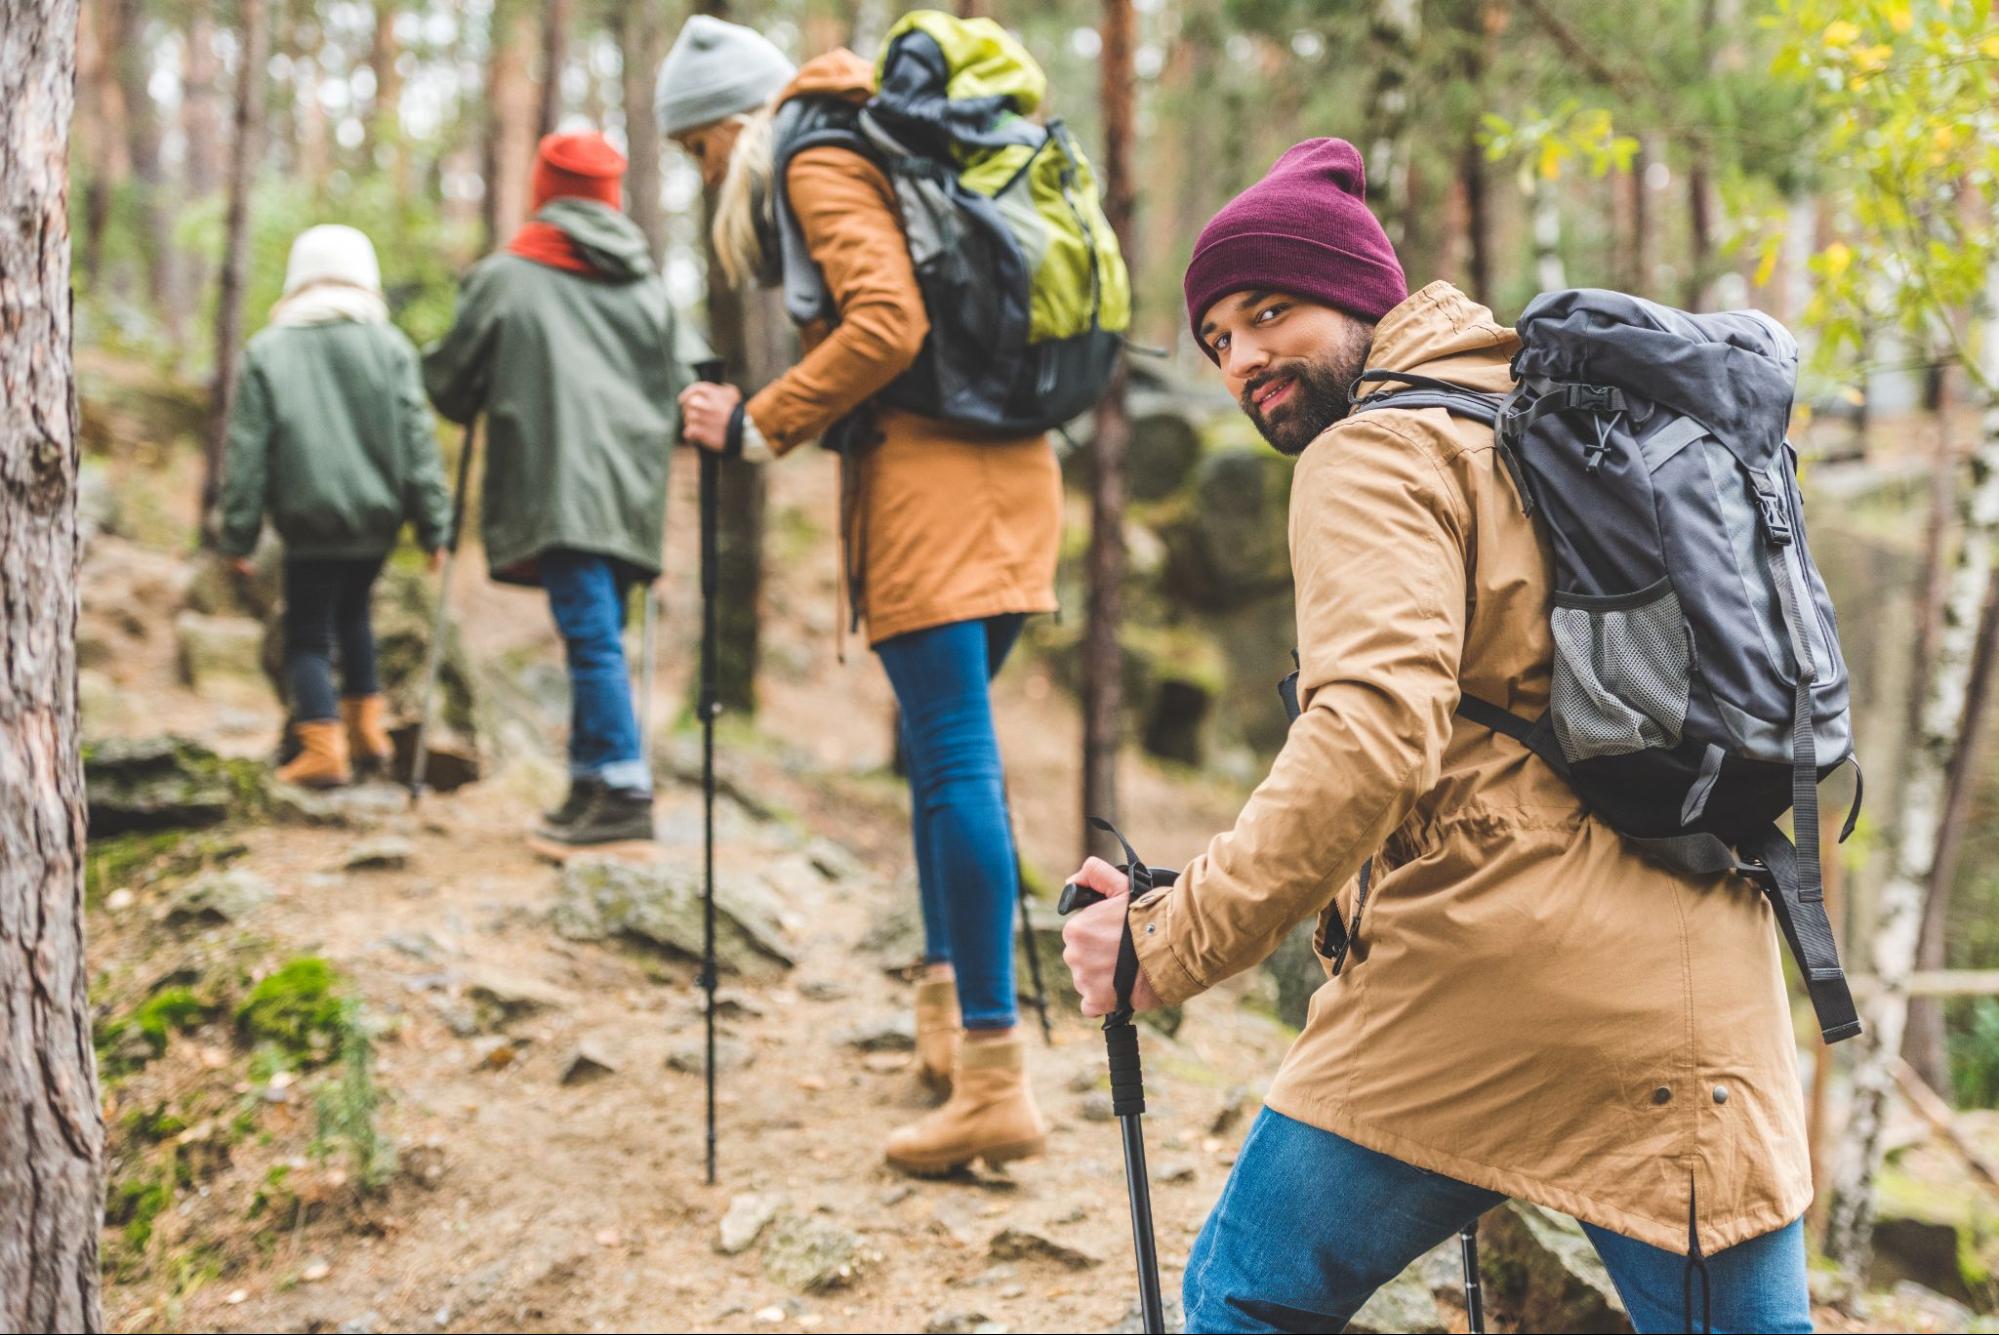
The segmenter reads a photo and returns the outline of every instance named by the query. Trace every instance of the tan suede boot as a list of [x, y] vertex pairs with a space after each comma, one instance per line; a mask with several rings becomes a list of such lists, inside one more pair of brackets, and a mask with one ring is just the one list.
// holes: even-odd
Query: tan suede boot
[[1025, 1042], [1016, 1029], [998, 1037], [969, 1036], [960, 1044], [952, 1075], [952, 1095], [945, 1104], [914, 1123], [891, 1132], [885, 1149], [889, 1166], [920, 1177], [947, 1174], [978, 1158], [992, 1165], [1043, 1154], [1046, 1146], [1046, 1124], [1032, 1096], [1025, 1072]]
[[386, 700], [379, 694], [342, 699], [340, 707], [346, 731], [346, 738], [354, 771], [359, 775], [372, 776], [387, 772], [394, 757], [394, 747], [386, 725]]
[[915, 1037], [919, 1079], [938, 1094], [949, 1094], [952, 1084], [952, 1068], [963, 1037], [962, 1019], [954, 977], [943, 976], [920, 979], [916, 984], [915, 1007]]
[[338, 720], [317, 720], [297, 723], [293, 729], [302, 749], [297, 757], [276, 771], [276, 777], [283, 782], [314, 788], [340, 787], [352, 781], [345, 728]]

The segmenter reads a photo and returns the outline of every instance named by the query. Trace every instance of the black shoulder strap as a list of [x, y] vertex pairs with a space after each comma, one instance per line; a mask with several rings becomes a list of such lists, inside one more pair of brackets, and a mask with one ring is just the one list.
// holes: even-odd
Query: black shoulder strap
[[1841, 966], [1820, 885], [1808, 881], [1801, 871], [1799, 849], [1775, 825], [1743, 842], [1742, 851], [1758, 862], [1767, 874], [1761, 878], [1781, 930], [1803, 977], [1824, 1041], [1829, 1044], [1859, 1034], [1863, 1028]]
[[1552, 713], [1545, 713], [1538, 719], [1530, 721], [1475, 696], [1462, 694], [1455, 712], [1460, 717], [1512, 738], [1534, 753], [1566, 780], [1570, 778], [1569, 764], [1553, 734]]
[[[1531, 516], [1536, 508], [1516, 455], [1500, 426], [1506, 396], [1474, 390], [1420, 374], [1372, 369], [1361, 372], [1347, 391], [1351, 412], [1397, 409], [1439, 408], [1453, 415], [1494, 427], [1496, 452], [1512, 481], [1524, 513]], [[1411, 388], [1361, 398], [1360, 389], [1364, 383], [1402, 383]]]

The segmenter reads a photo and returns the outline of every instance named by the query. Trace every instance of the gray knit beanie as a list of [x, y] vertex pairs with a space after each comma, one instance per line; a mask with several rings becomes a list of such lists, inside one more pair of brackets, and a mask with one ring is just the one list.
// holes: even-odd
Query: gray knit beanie
[[754, 30], [704, 15], [693, 15], [686, 22], [662, 66], [656, 86], [655, 111], [661, 132], [670, 136], [756, 110], [778, 93], [793, 77], [797, 70], [775, 45]]

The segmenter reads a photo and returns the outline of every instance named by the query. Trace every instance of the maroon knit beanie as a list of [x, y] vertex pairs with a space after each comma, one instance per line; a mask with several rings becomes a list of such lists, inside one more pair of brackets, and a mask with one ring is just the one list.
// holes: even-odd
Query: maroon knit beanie
[[1301, 142], [1284, 153], [1264, 178], [1231, 201], [1211, 219], [1199, 237], [1183, 283], [1189, 318], [1198, 340], [1202, 316], [1220, 297], [1265, 288], [1308, 298], [1375, 322], [1407, 297], [1406, 279], [1387, 235], [1365, 203], [1364, 167], [1359, 152], [1344, 139], [1320, 138]]

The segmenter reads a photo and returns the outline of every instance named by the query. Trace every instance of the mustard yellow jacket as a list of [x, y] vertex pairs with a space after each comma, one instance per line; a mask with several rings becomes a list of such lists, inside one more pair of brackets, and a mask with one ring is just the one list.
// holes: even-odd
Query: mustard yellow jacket
[[[1272, 1109], [1431, 1171], [1553, 1208], [1655, 1246], [1685, 1252], [1693, 1204], [1703, 1250], [1713, 1252], [1781, 1227], [1805, 1211], [1811, 1192], [1796, 1055], [1772, 914], [1756, 889], [1737, 879], [1689, 880], [1640, 860], [1520, 744], [1453, 715], [1462, 691], [1534, 718], [1547, 708], [1551, 675], [1550, 560], [1495, 455], [1490, 428], [1434, 410], [1384, 410], [1353, 415], [1315, 440], [1298, 460], [1290, 511], [1303, 713], [1239, 820], [1186, 869], [1175, 888], [1140, 899], [1130, 914], [1144, 972], [1165, 1002], [1179, 1002], [1262, 960], [1298, 921], [1350, 915], [1361, 861], [1377, 853], [1374, 884], [1352, 959], [1320, 991], [1268, 1094]], [[1415, 293], [1380, 322], [1369, 364], [1502, 391], [1516, 336], [1448, 283]]]

